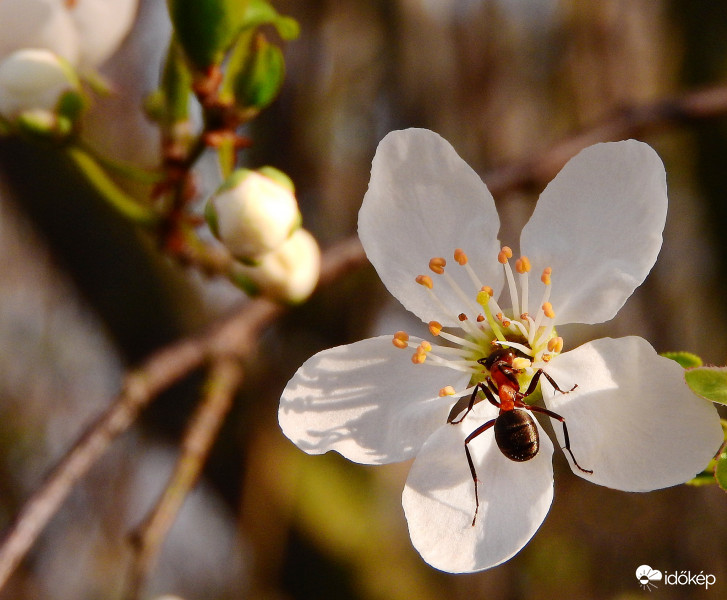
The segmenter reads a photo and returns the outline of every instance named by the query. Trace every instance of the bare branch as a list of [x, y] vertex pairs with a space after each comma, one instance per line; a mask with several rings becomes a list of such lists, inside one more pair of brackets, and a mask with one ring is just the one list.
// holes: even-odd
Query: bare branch
[[213, 363], [207, 380], [206, 393], [191, 420], [182, 442], [180, 454], [173, 473], [155, 506], [143, 522], [132, 535], [135, 555], [131, 569], [131, 577], [128, 592], [128, 600], [136, 600], [140, 597], [149, 574], [153, 568], [165, 539], [183, 505], [185, 499], [197, 481], [224, 420], [232, 405], [234, 396], [242, 380], [243, 372], [242, 365], [236, 357], [222, 357]]

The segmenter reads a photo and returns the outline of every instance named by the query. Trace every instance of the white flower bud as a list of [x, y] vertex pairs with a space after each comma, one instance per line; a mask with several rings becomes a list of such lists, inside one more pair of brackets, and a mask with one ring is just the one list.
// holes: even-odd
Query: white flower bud
[[258, 172], [242, 169], [232, 174], [227, 180], [209, 200], [206, 209], [206, 218], [214, 234], [221, 240], [234, 256], [244, 261], [255, 261], [262, 255], [278, 248], [300, 224], [301, 219], [296, 200], [291, 185], [284, 185], [277, 177], [274, 179]]
[[78, 81], [71, 67], [63, 60], [48, 50], [38, 49], [25, 49], [14, 52], [0, 63], [0, 114], [8, 119], [12, 119], [27, 111], [53, 113], [62, 94], [78, 88]]
[[314, 237], [307, 231], [301, 228], [295, 231], [278, 249], [263, 256], [257, 266], [238, 265], [236, 274], [254, 285], [260, 293], [282, 301], [293, 303], [301, 302], [309, 296], [317, 284], [320, 272], [320, 250]]

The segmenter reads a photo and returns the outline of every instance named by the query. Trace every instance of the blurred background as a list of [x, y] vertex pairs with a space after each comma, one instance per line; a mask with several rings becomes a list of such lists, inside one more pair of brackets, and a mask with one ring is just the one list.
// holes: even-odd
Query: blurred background
[[[660, 599], [726, 597], [727, 577], [727, 497], [717, 487], [681, 487], [645, 494], [629, 494], [591, 485], [573, 475], [560, 454], [555, 456], [555, 498], [550, 514], [532, 541], [510, 562], [484, 573], [454, 576], [429, 568], [410, 544], [400, 499], [409, 464], [373, 467], [356, 466], [333, 454], [311, 458], [294, 447], [277, 428], [277, 403], [286, 382], [305, 359], [323, 348], [398, 329], [408, 316], [386, 292], [370, 266], [344, 278], [293, 311], [265, 333], [205, 473], [166, 542], [146, 597], [172, 592], [187, 600], [277, 599], [627, 599], [644, 597], [634, 573], [642, 563], [664, 571], [714, 574], [714, 588], [660, 585], [652, 594]], [[255, 145], [243, 155], [247, 166], [275, 165], [294, 179], [305, 223], [324, 247], [354, 234], [376, 144], [390, 129], [425, 126], [443, 135], [484, 179], [499, 166], [538, 156], [561, 139], [603, 120], [620, 107], [676, 95], [727, 81], [727, 2], [663, 0], [273, 0], [276, 10], [300, 21], [301, 38], [286, 45], [287, 79], [280, 98], [248, 128]], [[101, 205], [93, 192], [48, 149], [0, 139], [0, 526], [5, 527], [53, 463], [115, 395], [125, 370], [165, 343], [194, 332], [245, 300], [240, 292], [224, 281], [208, 280], [159, 256], [152, 243]], [[727, 117], [647, 131], [641, 138], [656, 148], [667, 166], [670, 205], [664, 245], [655, 269], [614, 321], [601, 326], [562, 332], [570, 348], [595, 337], [634, 334], [647, 338], [658, 351], [688, 350], [719, 366], [727, 361], [725, 298], [727, 270]], [[0, 600], [120, 599], [131, 555], [128, 538], [165, 485], [186, 422], [197, 399], [201, 380], [196, 374], [160, 397], [80, 484], [3, 591]], [[121, 49], [102, 69], [117, 93], [95, 101], [84, 134], [100, 152], [144, 166], [159, 163], [158, 134], [139, 106], [155, 87], [170, 33], [164, 0], [142, 0], [136, 25]], [[538, 190], [496, 196], [503, 223], [501, 240], [512, 244], [535, 204]], [[199, 189], [210, 192], [218, 183], [202, 169]]]

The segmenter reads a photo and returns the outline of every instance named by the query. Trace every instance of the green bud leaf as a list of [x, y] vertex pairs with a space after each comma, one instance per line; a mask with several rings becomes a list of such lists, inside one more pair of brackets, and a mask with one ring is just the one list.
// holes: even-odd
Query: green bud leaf
[[685, 380], [694, 393], [710, 401], [727, 404], [727, 367], [698, 367], [685, 371]]
[[716, 465], [714, 471], [714, 478], [721, 489], [727, 491], [727, 448], [723, 445], [721, 451], [716, 460]]
[[282, 51], [278, 46], [270, 43], [262, 33], [253, 36], [251, 51], [246, 52], [246, 59], [240, 70], [235, 73], [232, 85], [233, 95], [237, 106], [241, 109], [252, 109], [261, 110], [271, 103], [277, 95], [282, 85], [285, 74], [285, 64]]
[[161, 80], [161, 86], [159, 90], [147, 98], [146, 105], [148, 114], [157, 121], [163, 123], [168, 127], [188, 119], [189, 109], [189, 101], [192, 77], [183, 55], [182, 50], [177, 40], [173, 38], [168, 51]]
[[186, 55], [193, 66], [200, 71], [221, 63], [227, 50], [232, 44], [244, 25], [248, 8], [248, 0], [167, 0], [169, 12], [176, 35]]
[[249, 0], [245, 17], [245, 28], [255, 28], [265, 24], [269, 24], [275, 27], [278, 33], [283, 40], [289, 41], [297, 38], [299, 34], [299, 25], [293, 18], [280, 15], [266, 0]]
[[674, 360], [686, 369], [703, 366], [703, 362], [701, 358], [695, 354], [684, 351], [671, 351], [661, 353], [661, 356]]

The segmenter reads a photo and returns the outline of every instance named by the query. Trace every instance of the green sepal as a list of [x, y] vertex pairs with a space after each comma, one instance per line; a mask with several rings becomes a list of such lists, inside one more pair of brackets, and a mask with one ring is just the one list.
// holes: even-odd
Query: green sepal
[[86, 103], [83, 95], [75, 90], [70, 90], [63, 93], [58, 100], [56, 111], [59, 117], [67, 119], [70, 123], [75, 124], [80, 117], [85, 107]]
[[242, 183], [244, 179], [248, 177], [253, 171], [245, 168], [238, 168], [232, 173], [222, 182], [215, 194], [219, 194], [232, 189], [236, 187]]
[[231, 282], [251, 297], [258, 296], [261, 291], [259, 287], [254, 281], [233, 266], [234, 267], [230, 269], [229, 276]]
[[214, 205], [214, 201], [213, 196], [207, 200], [204, 211], [204, 216], [207, 223], [211, 231], [215, 237], [219, 238], [219, 228], [218, 217], [216, 209]]
[[191, 64], [201, 72], [212, 66], [221, 64], [227, 51], [245, 24], [248, 8], [248, 0], [167, 0], [170, 17], [178, 40]]
[[288, 175], [276, 168], [271, 166], [264, 166], [256, 170], [262, 175], [271, 179], [280, 185], [288, 189], [291, 193], [295, 193], [295, 187], [293, 181]]
[[14, 124], [15, 128], [22, 133], [28, 135], [32, 138], [40, 138], [48, 140], [59, 137], [59, 120], [56, 114], [45, 110], [29, 110], [21, 113], [16, 117]]
[[699, 367], [703, 365], [703, 361], [698, 355], [684, 351], [668, 351], [660, 354], [660, 355], [675, 361], [681, 365], [684, 369]]
[[707, 400], [723, 404], [727, 404], [727, 367], [711, 367], [698, 367], [691, 369], [685, 370], [685, 380], [694, 393]]

